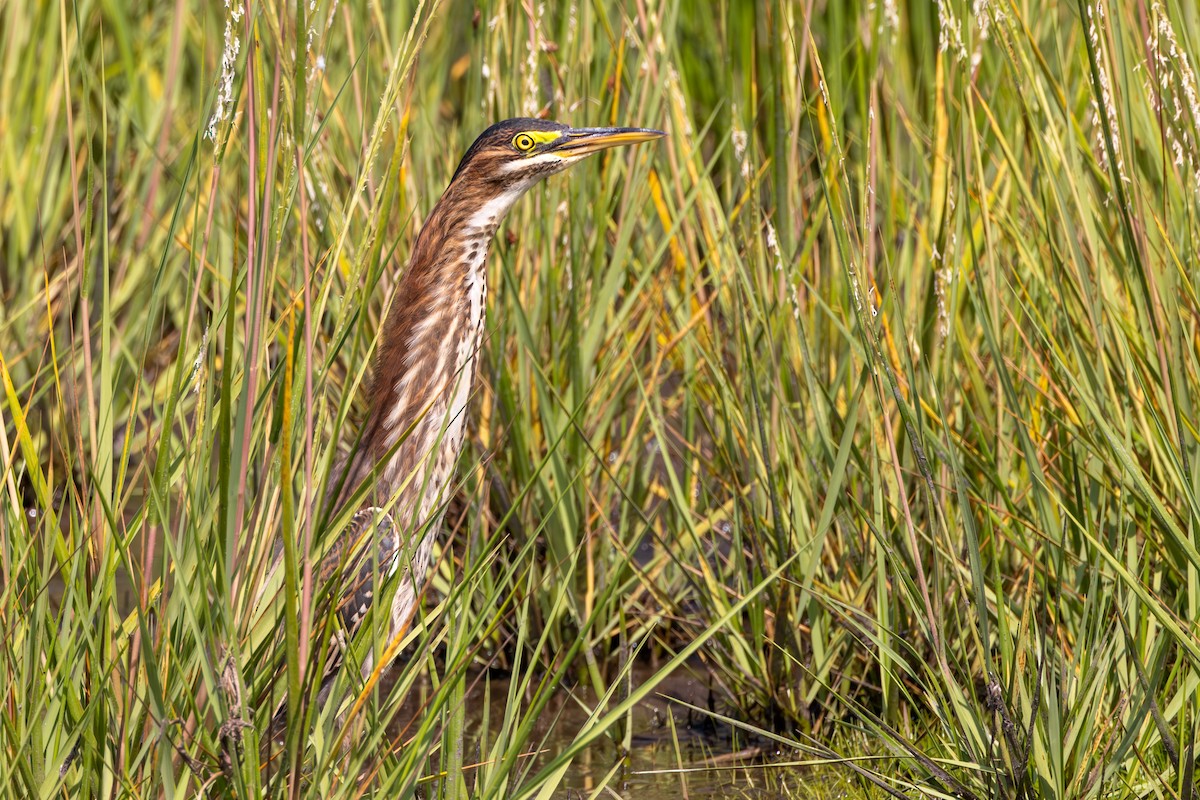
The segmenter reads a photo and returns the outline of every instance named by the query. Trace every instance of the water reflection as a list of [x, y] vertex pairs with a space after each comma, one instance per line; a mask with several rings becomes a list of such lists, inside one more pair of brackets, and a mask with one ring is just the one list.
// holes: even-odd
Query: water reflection
[[[632, 715], [631, 748], [623, 763], [619, 742], [604, 735], [577, 756], [555, 797], [583, 800], [616, 768], [616, 776], [607, 786], [620, 797], [642, 800], [683, 800], [689, 798], [793, 798], [801, 777], [798, 771], [768, 767], [774, 749], [770, 743], [713, 722], [709, 716], [692, 708], [708, 708], [712, 701], [708, 684], [697, 668], [683, 668], [659, 684], [657, 691], [636, 706]], [[530, 741], [544, 744], [530, 775], [571, 744], [588, 719], [596, 697], [589, 688], [561, 689], [542, 712]], [[510, 683], [505, 677], [468, 680], [468, 751], [478, 748], [484, 716], [497, 726], [503, 718]], [[394, 733], [404, 730], [423, 707], [425, 690], [413, 691], [393, 723]], [[652, 671], [644, 668], [634, 673], [634, 682], [647, 679]], [[494, 741], [494, 729], [487, 740]], [[614, 797], [606, 790], [601, 796]]]

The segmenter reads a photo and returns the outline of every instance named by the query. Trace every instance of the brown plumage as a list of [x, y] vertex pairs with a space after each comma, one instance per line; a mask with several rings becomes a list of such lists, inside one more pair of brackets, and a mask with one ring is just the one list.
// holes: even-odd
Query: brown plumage
[[429, 215], [416, 240], [383, 330], [370, 396], [370, 410], [355, 452], [335, 473], [328, 501], [332, 509], [344, 508], [361, 484], [370, 486], [360, 507], [318, 571], [323, 579], [345, 574], [341, 616], [351, 636], [375, 601], [373, 575], [389, 575], [402, 567], [402, 575], [391, 603], [389, 641], [400, 634], [409, 622], [439, 527], [447, 491], [466, 431], [466, 416], [483, 330], [486, 302], [486, 259], [492, 238], [509, 208], [535, 183], [604, 148], [659, 138], [662, 132], [628, 128], [576, 129], [545, 120], [511, 119], [489, 127], [469, 148], [444, 194]]

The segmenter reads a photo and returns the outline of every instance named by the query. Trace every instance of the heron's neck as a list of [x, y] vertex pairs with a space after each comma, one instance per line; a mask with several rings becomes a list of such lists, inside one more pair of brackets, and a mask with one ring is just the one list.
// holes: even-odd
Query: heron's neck
[[477, 197], [463, 197], [452, 185], [434, 208], [418, 236], [383, 330], [370, 399], [371, 409], [354, 468], [347, 474], [349, 491], [368, 476], [372, 467], [381, 466], [372, 502], [381, 505], [394, 501], [397, 520], [423, 522], [441, 502], [464, 438], [467, 411], [484, 324], [486, 301], [486, 258], [498, 224], [522, 192], [499, 193], [480, 203]]

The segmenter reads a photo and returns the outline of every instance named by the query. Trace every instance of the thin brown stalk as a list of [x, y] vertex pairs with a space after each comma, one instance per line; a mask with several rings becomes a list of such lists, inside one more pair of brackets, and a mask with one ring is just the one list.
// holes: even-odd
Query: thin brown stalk
[[179, 70], [183, 24], [186, 17], [186, 8], [183, 0], [176, 0], [173, 18], [167, 67], [162, 94], [164, 101], [164, 105], [158, 140], [155, 149], [155, 156], [152, 161], [141, 225], [136, 241], [136, 250], [141, 251], [148, 240], [152, 225], [158, 217], [153, 209], [162, 174], [166, 162], [174, 111], [174, 90]]
[[[255, 101], [255, 52], [251, 0], [245, 0], [244, 18], [245, 22], [244, 34], [247, 45], [246, 63], [247, 109], [247, 158], [248, 162], [247, 215], [247, 264], [246, 275], [247, 317], [245, 325], [245, 338], [248, 358], [243, 388], [248, 410], [253, 407], [253, 399], [256, 391], [258, 306], [255, 288], [255, 260], [257, 256], [256, 229], [257, 225], [256, 190], [258, 163], [257, 123]], [[244, 513], [251, 432], [247, 429], [242, 437], [238, 466], [238, 480], [233, 533], [228, 558], [239, 552], [239, 543]]]
[[[84, 381], [87, 400], [89, 436], [93, 447], [97, 446], [96, 410], [94, 406], [93, 360], [90, 339], [90, 304], [87, 298], [87, 287], [83, 285], [82, 275], [86, 275], [83, 234], [81, 222], [83, 213], [80, 205], [79, 190], [81, 179], [79, 168], [79, 157], [76, 152], [76, 142], [72, 104], [65, 102], [67, 117], [67, 136], [70, 159], [73, 214], [72, 218], [76, 249], [75, 256], [81, 278], [79, 289], [80, 295], [80, 316], [83, 329], [81, 335], [84, 363]], [[84, 509], [91, 522], [91, 551], [89, 559], [89, 570], [93, 576], [98, 569], [97, 560], [103, 548], [102, 515], [99, 506]], [[60, 0], [60, 33], [62, 52], [69, 53], [66, 28], [68, 16], [64, 0]], [[70, 97], [70, 83], [67, 59], [61, 61], [64, 93]], [[84, 451], [80, 440], [78, 452], [82, 455]], [[78, 406], [79, 399], [77, 392], [74, 399]], [[85, 497], [92, 497], [91, 493], [85, 493]], [[80, 432], [76, 429], [77, 438]]]
[[[305, 155], [302, 135], [298, 137], [295, 151], [299, 200], [301, 250], [303, 282], [305, 368], [304, 383], [304, 465], [303, 493], [299, 507], [303, 520], [302, 572], [299, 641], [300, 684], [303, 684], [311, 634], [313, 598], [314, 594], [312, 560], [309, 556], [312, 544], [314, 502], [313, 487], [313, 447], [314, 431], [313, 408], [313, 372], [315, 368], [313, 338], [311, 292], [312, 264], [309, 248], [308, 225], [308, 204], [304, 181]], [[285, 531], [283, 535], [292, 535]]]

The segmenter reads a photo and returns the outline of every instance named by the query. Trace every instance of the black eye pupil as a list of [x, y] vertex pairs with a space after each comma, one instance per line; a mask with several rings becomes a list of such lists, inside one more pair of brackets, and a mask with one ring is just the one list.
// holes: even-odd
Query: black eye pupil
[[530, 149], [533, 145], [532, 139], [526, 135], [520, 135], [517, 140], [517, 145], [519, 149], [525, 150]]

